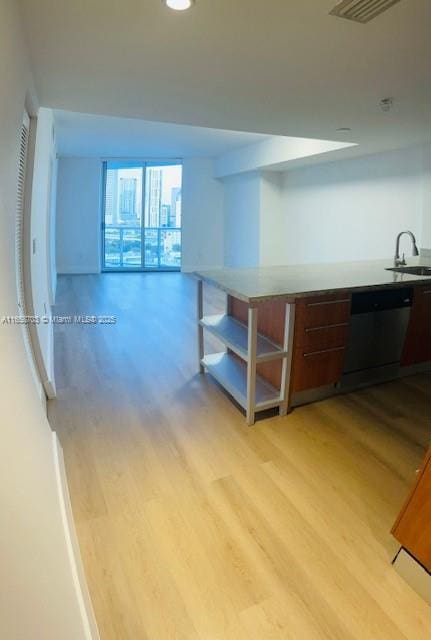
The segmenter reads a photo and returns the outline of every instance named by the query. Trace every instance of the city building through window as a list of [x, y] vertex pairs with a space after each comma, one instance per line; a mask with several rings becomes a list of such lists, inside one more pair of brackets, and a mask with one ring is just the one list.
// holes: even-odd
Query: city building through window
[[119, 161], [109, 161], [104, 163], [103, 236], [103, 269], [108, 270], [178, 270], [181, 266], [181, 215], [182, 165], [178, 163], [160, 163]]

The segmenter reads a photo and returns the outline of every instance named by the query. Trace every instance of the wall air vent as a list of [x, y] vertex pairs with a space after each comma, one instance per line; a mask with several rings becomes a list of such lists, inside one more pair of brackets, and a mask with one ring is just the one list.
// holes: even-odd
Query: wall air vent
[[370, 21], [400, 1], [401, 0], [343, 0], [338, 3], [330, 13], [330, 14], [364, 24]]

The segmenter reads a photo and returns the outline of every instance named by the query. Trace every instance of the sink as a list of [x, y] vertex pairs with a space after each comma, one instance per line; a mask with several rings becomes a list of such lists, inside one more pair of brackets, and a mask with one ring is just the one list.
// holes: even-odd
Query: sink
[[398, 267], [387, 268], [386, 270], [402, 273], [414, 275], [425, 276], [431, 277], [431, 266], [402, 266]]

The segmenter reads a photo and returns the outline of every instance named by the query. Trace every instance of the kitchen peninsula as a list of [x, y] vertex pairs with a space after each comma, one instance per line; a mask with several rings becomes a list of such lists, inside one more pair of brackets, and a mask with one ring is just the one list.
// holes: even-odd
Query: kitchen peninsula
[[[198, 340], [200, 370], [209, 372], [246, 412], [248, 425], [254, 424], [256, 412], [278, 407], [280, 415], [285, 415], [295, 406], [367, 385], [426, 370], [431, 370], [431, 258], [418, 257], [408, 260], [408, 266], [393, 266], [392, 259], [328, 264], [267, 267], [251, 269], [223, 269], [197, 272]], [[205, 316], [202, 290], [205, 283], [226, 292], [226, 314]], [[213, 354], [204, 354], [204, 331], [212, 332], [225, 346], [225, 351]]]

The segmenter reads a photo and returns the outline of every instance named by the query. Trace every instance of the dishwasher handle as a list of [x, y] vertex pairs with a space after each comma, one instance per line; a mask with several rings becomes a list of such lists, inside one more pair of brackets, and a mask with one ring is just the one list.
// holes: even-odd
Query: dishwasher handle
[[387, 289], [375, 291], [367, 291], [353, 294], [351, 312], [352, 315], [367, 313], [377, 312], [400, 308], [411, 307], [413, 302], [413, 288], [409, 287], [395, 289]]

